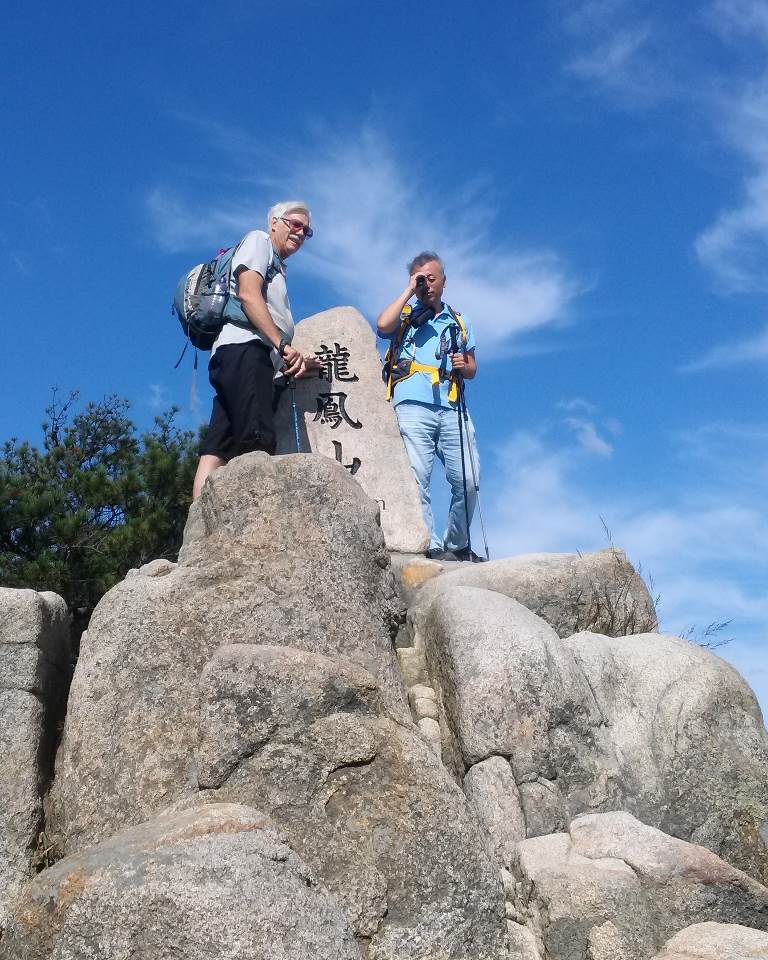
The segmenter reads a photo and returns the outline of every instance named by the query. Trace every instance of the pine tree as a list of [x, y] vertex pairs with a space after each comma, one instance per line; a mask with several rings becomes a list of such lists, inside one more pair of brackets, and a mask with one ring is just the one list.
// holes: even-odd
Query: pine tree
[[131, 568], [158, 557], [176, 559], [190, 502], [197, 453], [197, 439], [192, 432], [179, 430], [174, 424], [175, 408], [156, 418], [154, 428], [140, 437], [128, 416], [129, 402], [115, 395], [76, 411], [77, 393], [61, 404], [55, 394], [43, 426], [42, 449], [12, 438], [3, 445], [0, 461], [0, 586], [51, 590], [63, 596], [74, 616], [76, 635], [85, 628], [97, 601]]

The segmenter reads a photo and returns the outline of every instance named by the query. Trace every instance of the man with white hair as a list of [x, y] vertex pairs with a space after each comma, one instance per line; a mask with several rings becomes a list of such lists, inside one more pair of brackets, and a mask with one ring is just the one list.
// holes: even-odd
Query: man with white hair
[[261, 450], [273, 455], [276, 445], [273, 409], [273, 379], [278, 369], [287, 377], [302, 376], [309, 361], [291, 345], [294, 329], [286, 285], [286, 259], [301, 248], [305, 240], [313, 236], [309, 207], [301, 201], [284, 201], [274, 205], [267, 215], [267, 232], [256, 230], [250, 232], [241, 240], [233, 254], [229, 298], [225, 311], [226, 321], [213, 345], [209, 367], [209, 379], [216, 392], [209, 429], [201, 446], [201, 455], [193, 485], [193, 498], [199, 496], [206, 478], [214, 470], [240, 454]]
[[[391, 341], [387, 364], [387, 394], [394, 404], [400, 430], [418, 486], [424, 520], [431, 536], [427, 555], [430, 559], [481, 562], [481, 558], [470, 547], [469, 528], [477, 501], [475, 479], [479, 482], [479, 461], [472, 422], [467, 416], [466, 431], [460, 425], [459, 395], [465, 380], [473, 379], [477, 371], [474, 334], [471, 324], [442, 300], [446, 277], [442, 259], [433, 251], [423, 251], [408, 264], [409, 280], [403, 291], [377, 318], [377, 328], [380, 336]], [[447, 526], [441, 538], [435, 533], [430, 487], [435, 455], [443, 462], [452, 493]]]

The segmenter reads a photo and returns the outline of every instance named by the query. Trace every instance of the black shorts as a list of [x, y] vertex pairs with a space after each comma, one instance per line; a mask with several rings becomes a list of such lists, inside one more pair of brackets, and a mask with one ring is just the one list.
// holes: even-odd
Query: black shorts
[[259, 450], [274, 454], [276, 443], [273, 410], [273, 382], [274, 372], [270, 348], [257, 339], [241, 344], [227, 344], [218, 348], [209, 363], [209, 380], [216, 392], [209, 428], [200, 448], [201, 455], [213, 455], [227, 461], [238, 455]]

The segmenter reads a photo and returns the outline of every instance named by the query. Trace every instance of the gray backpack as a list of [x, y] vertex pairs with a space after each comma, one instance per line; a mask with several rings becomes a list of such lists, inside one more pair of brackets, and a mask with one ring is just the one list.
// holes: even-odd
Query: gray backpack
[[[209, 351], [225, 323], [230, 323], [249, 330], [251, 326], [236, 297], [230, 297], [230, 287], [232, 263], [237, 246], [222, 250], [212, 261], [197, 265], [183, 275], [178, 282], [171, 310], [178, 318], [187, 340], [181, 355], [174, 367], [178, 367], [190, 342], [196, 349]], [[267, 286], [279, 271], [273, 257], [264, 280], [262, 291], [266, 299]]]

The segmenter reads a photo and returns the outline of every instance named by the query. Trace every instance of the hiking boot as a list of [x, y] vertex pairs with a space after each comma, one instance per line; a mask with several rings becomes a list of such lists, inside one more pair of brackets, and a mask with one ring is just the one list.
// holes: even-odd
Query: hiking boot
[[442, 548], [431, 548], [426, 551], [426, 557], [431, 560], [440, 561], [453, 561], [457, 559], [456, 555], [452, 551], [447, 551]]
[[487, 562], [487, 558], [479, 556], [467, 546], [463, 548], [453, 551], [453, 558], [459, 561], [478, 563]]

